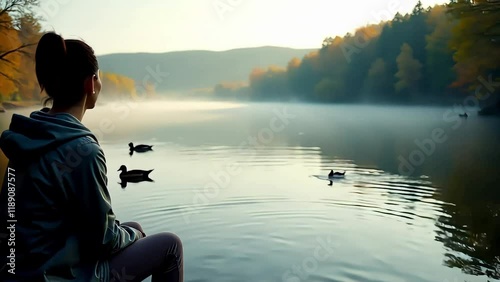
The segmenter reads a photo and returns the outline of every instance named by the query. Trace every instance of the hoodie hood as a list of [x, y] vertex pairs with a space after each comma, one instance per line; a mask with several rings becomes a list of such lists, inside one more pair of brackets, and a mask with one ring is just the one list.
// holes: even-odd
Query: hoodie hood
[[78, 138], [87, 136], [93, 138], [97, 143], [97, 140], [93, 133], [87, 128], [76, 118], [70, 114], [64, 113], [52, 115], [48, 113], [49, 109], [45, 108], [38, 111], [32, 112], [29, 117], [13, 114], [9, 129], [3, 132], [0, 138], [0, 148], [9, 160], [17, 162], [28, 162], [57, 147], [67, 142]]

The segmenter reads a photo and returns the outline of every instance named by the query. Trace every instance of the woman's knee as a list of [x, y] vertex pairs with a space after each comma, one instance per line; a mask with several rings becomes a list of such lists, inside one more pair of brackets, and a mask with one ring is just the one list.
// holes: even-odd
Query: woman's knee
[[162, 240], [163, 240], [167, 243], [174, 243], [178, 246], [182, 248], [182, 241], [179, 236], [173, 233], [169, 232], [162, 232], [157, 234], [160, 236], [161, 236]]
[[168, 253], [178, 256], [182, 256], [183, 252], [183, 246], [182, 241], [179, 236], [173, 233], [169, 232], [162, 232], [149, 236], [150, 237], [154, 237], [156, 247], [163, 248]]

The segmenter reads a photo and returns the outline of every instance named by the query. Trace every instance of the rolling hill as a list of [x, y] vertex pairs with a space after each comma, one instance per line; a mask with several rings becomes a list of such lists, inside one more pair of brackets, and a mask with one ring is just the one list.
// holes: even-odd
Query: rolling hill
[[[256, 67], [262, 67], [266, 68], [271, 65], [286, 66], [291, 59], [295, 57], [301, 58], [314, 49], [296, 49], [277, 47], [257, 47], [251, 48], [236, 49], [225, 51], [180, 51], [157, 54], [153, 53], [136, 53], [103, 55], [98, 57], [100, 69], [106, 72], [118, 73], [129, 77], [140, 83], [145, 79], [157, 84], [156, 91], [160, 93], [165, 92], [213, 87], [220, 82], [235, 81], [247, 81], [249, 73]], [[164, 74], [159, 76], [154, 74], [157, 70]]]

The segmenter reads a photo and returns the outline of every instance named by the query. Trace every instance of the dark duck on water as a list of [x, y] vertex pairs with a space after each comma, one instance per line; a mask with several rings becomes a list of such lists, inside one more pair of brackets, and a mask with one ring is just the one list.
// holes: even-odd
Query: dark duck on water
[[336, 178], [345, 176], [345, 172], [346, 174], [345, 170], [343, 173], [337, 172], [333, 172], [335, 171], [331, 170], [328, 176], [330, 178]]
[[146, 145], [142, 144], [134, 146], [135, 145], [131, 142], [128, 144], [131, 152], [135, 151], [136, 152], [142, 152], [151, 151], [153, 146], [154, 145]]
[[122, 172], [119, 175], [122, 180], [125, 180], [131, 182], [133, 181], [150, 180], [149, 175], [153, 170], [154, 169], [148, 170], [137, 170], [139, 169], [127, 171], [127, 166], [123, 165], [117, 170]]

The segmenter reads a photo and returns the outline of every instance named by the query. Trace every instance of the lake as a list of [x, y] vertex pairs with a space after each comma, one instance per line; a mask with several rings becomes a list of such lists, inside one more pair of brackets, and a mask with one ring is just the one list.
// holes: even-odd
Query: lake
[[[155, 101], [105, 104], [87, 112], [83, 122], [98, 136], [107, 158], [109, 186], [115, 212], [120, 221], [139, 221], [148, 234], [164, 231], [174, 232], [183, 239], [185, 256], [185, 281], [287, 281], [433, 281], [493, 281], [500, 278], [500, 147], [500, 119], [484, 118], [471, 113], [467, 120], [458, 118], [452, 107], [419, 107], [208, 102], [186, 101]], [[150, 176], [155, 182], [121, 183], [117, 169], [124, 164], [130, 169], [154, 169]], [[128, 142], [154, 145], [152, 152], [128, 154]], [[345, 178], [329, 182], [315, 176], [326, 176], [331, 169], [347, 173]], [[2, 114], [2, 131], [6, 128], [12, 112]], [[32, 109], [24, 109], [18, 113], [28, 114]]]

